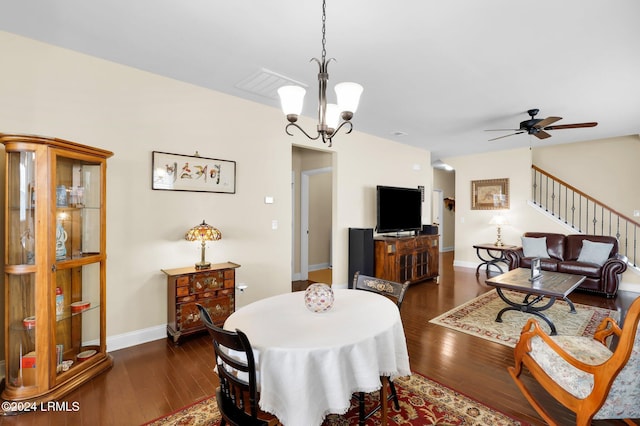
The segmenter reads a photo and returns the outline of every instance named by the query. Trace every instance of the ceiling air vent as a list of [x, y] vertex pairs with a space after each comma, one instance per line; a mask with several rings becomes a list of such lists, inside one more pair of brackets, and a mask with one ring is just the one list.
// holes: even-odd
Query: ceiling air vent
[[262, 68], [236, 84], [235, 87], [244, 91], [268, 98], [278, 100], [277, 89], [286, 85], [297, 85], [306, 88], [307, 85], [269, 70]]

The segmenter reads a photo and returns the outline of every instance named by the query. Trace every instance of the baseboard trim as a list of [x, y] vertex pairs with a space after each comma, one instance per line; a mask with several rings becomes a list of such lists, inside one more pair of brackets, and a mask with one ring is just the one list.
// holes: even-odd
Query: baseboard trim
[[[331, 264], [329, 263], [322, 263], [320, 264], [309, 265], [308, 267], [308, 272], [331, 268]], [[297, 272], [292, 274], [292, 281], [299, 281], [303, 278], [301, 278], [301, 272]]]
[[309, 265], [308, 267], [308, 271], [315, 271], [324, 269], [328, 269], [332, 266], [328, 263], [320, 263], [322, 264], [317, 264]]
[[454, 260], [453, 265], [454, 266], [462, 267], [467, 268], [471, 268], [475, 269], [481, 263], [479, 262], [472, 262], [466, 261]]
[[166, 330], [166, 324], [151, 327], [121, 334], [107, 337], [107, 351], [110, 352], [153, 341], [162, 339], [167, 337]]

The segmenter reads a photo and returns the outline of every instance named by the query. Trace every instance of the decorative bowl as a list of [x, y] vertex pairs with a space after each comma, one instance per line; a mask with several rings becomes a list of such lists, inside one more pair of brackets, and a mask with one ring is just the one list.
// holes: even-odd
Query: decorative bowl
[[23, 327], [26, 329], [31, 329], [35, 327], [35, 316], [31, 316], [23, 319]]
[[81, 362], [95, 355], [98, 352], [95, 350], [86, 350], [82, 352], [80, 352], [77, 356], [78, 363], [79, 362]]
[[312, 284], [306, 289], [304, 297], [305, 305], [309, 310], [316, 313], [320, 313], [328, 311], [333, 306], [334, 300], [334, 294], [332, 289], [328, 284], [315, 283]]
[[72, 313], [78, 313], [83, 311], [89, 308], [90, 306], [90, 302], [86, 301], [80, 301], [72, 303], [71, 303], [70, 307]]

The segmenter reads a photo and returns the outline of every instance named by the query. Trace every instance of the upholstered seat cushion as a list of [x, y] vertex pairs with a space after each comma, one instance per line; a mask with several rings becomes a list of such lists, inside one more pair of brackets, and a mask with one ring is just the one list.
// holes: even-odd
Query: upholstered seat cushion
[[607, 398], [600, 410], [595, 414], [594, 419], [631, 418], [635, 419], [640, 417], [640, 390], [640, 384], [637, 379], [640, 374], [640, 332], [637, 332], [635, 342], [630, 357], [623, 369], [619, 373], [614, 382]]
[[558, 263], [557, 272], [573, 274], [578, 275], [583, 275], [589, 277], [596, 278], [600, 278], [602, 271], [602, 267], [594, 263], [583, 263], [576, 261], [567, 261]]
[[[593, 376], [575, 368], [556, 354], [541, 338], [536, 336], [531, 341], [532, 348], [530, 355], [553, 380], [566, 390], [578, 398], [586, 398], [591, 392], [594, 384]], [[611, 357], [612, 353], [608, 348], [591, 337], [575, 336], [550, 336], [554, 341], [564, 350], [577, 359], [587, 364], [596, 365], [603, 363]]]
[[[541, 268], [546, 271], [550, 271], [557, 272], [560, 262], [559, 260], [552, 258], [541, 258]], [[531, 268], [531, 263], [534, 258], [532, 257], [523, 257], [520, 261], [520, 267]]]

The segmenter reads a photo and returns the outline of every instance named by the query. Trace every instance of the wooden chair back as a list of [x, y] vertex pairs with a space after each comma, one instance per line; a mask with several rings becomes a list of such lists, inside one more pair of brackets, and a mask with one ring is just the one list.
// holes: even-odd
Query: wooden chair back
[[259, 418], [257, 382], [254, 355], [249, 340], [241, 330], [228, 331], [214, 325], [206, 309], [198, 304], [201, 315], [201, 319], [213, 340], [214, 355], [216, 359], [216, 370], [221, 384], [216, 391], [217, 404], [224, 421], [220, 424], [226, 424], [242, 426], [256, 425], [265, 426], [274, 423]]
[[200, 313], [200, 318], [203, 324], [204, 324], [208, 331], [210, 336], [213, 338], [214, 336], [211, 330], [210, 326], [215, 326], [209, 312], [208, 311], [205, 307], [200, 304], [196, 304]]
[[400, 309], [410, 282], [408, 281], [401, 283], [386, 280], [374, 277], [363, 275], [358, 271], [354, 274], [353, 283], [353, 288], [356, 289], [369, 291], [384, 295], [395, 301], [399, 309]]
[[[359, 290], [374, 292], [385, 296], [395, 301], [396, 305], [400, 309], [410, 282], [399, 283], [365, 275], [360, 274], [360, 270], [354, 274], [353, 283], [353, 288]], [[382, 381], [382, 387], [380, 393], [380, 402], [370, 409], [368, 413], [365, 410], [365, 396], [364, 392], [359, 392], [355, 394], [357, 398], [359, 409], [359, 425], [364, 425], [367, 419], [382, 408], [382, 404], [386, 404], [390, 401], [394, 402], [397, 411], [400, 407], [395, 386], [390, 377], [385, 377]], [[389, 384], [390, 391], [389, 395], [385, 398], [386, 391], [385, 388], [385, 382]]]
[[[640, 405], [637, 400], [640, 393], [640, 383], [637, 379], [640, 373], [640, 296], [631, 305], [627, 312], [622, 328], [611, 318], [605, 318], [599, 326], [594, 335], [594, 339], [605, 346], [610, 338], [618, 339], [615, 350], [603, 360], [588, 362], [581, 361], [561, 347], [569, 345], [586, 350], [583, 338], [578, 336], [548, 336], [534, 319], [530, 319], [524, 327], [519, 341], [515, 349], [515, 366], [508, 369], [510, 374], [527, 399], [545, 421], [551, 425], [557, 424], [519, 378], [524, 366], [545, 390], [559, 402], [576, 413], [576, 426], [589, 425], [593, 419], [624, 419], [626, 423], [631, 424], [628, 419], [640, 418]], [[552, 376], [564, 379], [565, 383], [557, 383]], [[535, 348], [539, 348], [536, 355], [530, 354]], [[567, 340], [562, 346], [558, 338]], [[537, 362], [535, 357], [539, 357], [543, 364]], [[593, 383], [585, 388], [585, 383]], [[560, 372], [556, 376], [554, 370]]]

